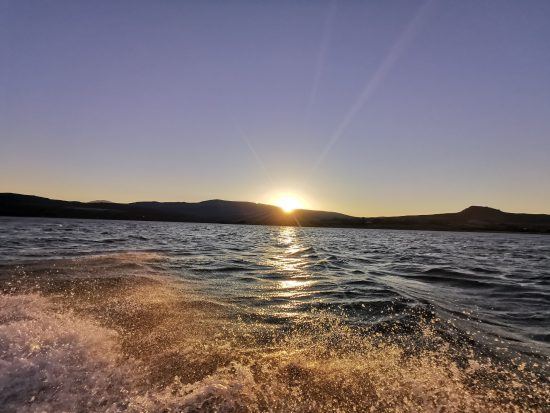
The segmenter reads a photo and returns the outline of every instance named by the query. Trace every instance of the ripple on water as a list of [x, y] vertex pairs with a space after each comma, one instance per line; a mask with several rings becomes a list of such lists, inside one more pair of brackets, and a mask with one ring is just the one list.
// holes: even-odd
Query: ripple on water
[[[0, 295], [0, 348], [3, 364], [0, 374], [0, 402], [7, 411], [35, 410], [58, 411], [218, 411], [222, 412], [297, 411], [352, 411], [359, 406], [365, 410], [438, 411], [463, 412], [524, 410], [543, 411], [548, 395], [539, 375], [529, 372], [529, 366], [519, 358], [507, 367], [477, 355], [464, 341], [448, 341], [435, 327], [441, 322], [429, 308], [408, 312], [409, 321], [393, 322], [383, 320], [369, 328], [354, 327], [335, 314], [318, 311], [298, 320], [280, 318], [281, 323], [264, 323], [260, 317], [248, 318], [237, 310], [190, 291], [170, 278], [138, 277], [104, 270], [101, 278], [82, 277], [99, 264], [92, 259], [75, 267], [74, 262], [56, 263], [78, 273], [76, 278], [67, 269], [65, 278], [54, 281], [38, 276], [48, 265], [42, 264], [36, 270], [36, 279], [20, 281], [10, 295]], [[388, 315], [396, 312], [387, 307]]]
[[[305, 229], [188, 224], [61, 220], [21, 220], [1, 218], [0, 281], [4, 296], [14, 298], [0, 308], [3, 313], [0, 350], [29, 364], [46, 365], [48, 374], [56, 375], [66, 362], [68, 377], [99, 394], [104, 392], [104, 382], [93, 382], [95, 376], [109, 375], [113, 391], [100, 398], [103, 411], [115, 399], [131, 411], [174, 409], [234, 411], [351, 411], [359, 405], [383, 410], [426, 411], [537, 411], [548, 405], [549, 303], [550, 258], [548, 238], [523, 235]], [[35, 397], [37, 410], [79, 410], [73, 406], [99, 406], [69, 385], [55, 390], [47, 386]], [[24, 369], [14, 361], [7, 369], [0, 369], [0, 395], [22, 411], [24, 388]], [[55, 354], [60, 345], [71, 357], [81, 355], [90, 377], [70, 376], [71, 361]], [[85, 347], [91, 338], [77, 326], [93, 331], [106, 358]], [[17, 302], [36, 301], [38, 308], [30, 306], [25, 320], [15, 317]], [[51, 344], [34, 353], [22, 344], [37, 339]], [[16, 338], [15, 328], [30, 335]], [[103, 245], [96, 240], [121, 238]], [[124, 366], [132, 366], [133, 374], [125, 374]], [[48, 341], [47, 330], [56, 338]], [[43, 332], [37, 326], [50, 326]]]

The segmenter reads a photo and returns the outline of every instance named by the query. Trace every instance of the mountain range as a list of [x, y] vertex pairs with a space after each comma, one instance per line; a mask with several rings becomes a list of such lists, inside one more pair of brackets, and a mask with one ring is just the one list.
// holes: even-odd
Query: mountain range
[[288, 214], [276, 206], [258, 203], [217, 200], [210, 200], [196, 203], [180, 202], [149, 202], [117, 203], [106, 201], [81, 202], [57, 200], [36, 196], [11, 193], [0, 193], [0, 215], [22, 217], [40, 217], [158, 221], [191, 222], [262, 225], [283, 225], [313, 227], [330, 227], [431, 230], [470, 231], [494, 231], [517, 232], [550, 233], [550, 215], [538, 214], [508, 213], [497, 209], [481, 206], [471, 206], [459, 212], [427, 215], [418, 215], [387, 217], [355, 217], [334, 212], [299, 209]]

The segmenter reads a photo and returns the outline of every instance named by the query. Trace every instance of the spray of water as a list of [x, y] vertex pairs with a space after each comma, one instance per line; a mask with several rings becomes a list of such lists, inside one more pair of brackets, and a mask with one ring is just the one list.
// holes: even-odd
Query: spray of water
[[377, 331], [350, 326], [338, 314], [318, 313], [307, 316], [290, 326], [273, 325], [254, 317], [245, 317], [234, 306], [214, 301], [153, 269], [163, 258], [152, 254], [120, 254], [44, 264], [2, 284], [5, 294], [0, 295], [0, 404], [6, 412], [69, 411], [142, 411], [295, 412], [374, 411], [409, 412], [428, 411], [465, 412], [544, 411], [550, 399], [546, 380], [523, 363], [502, 365], [466, 346], [459, 348], [437, 331], [438, 318], [420, 319], [414, 327], [416, 332], [406, 340], [400, 339], [398, 330]]

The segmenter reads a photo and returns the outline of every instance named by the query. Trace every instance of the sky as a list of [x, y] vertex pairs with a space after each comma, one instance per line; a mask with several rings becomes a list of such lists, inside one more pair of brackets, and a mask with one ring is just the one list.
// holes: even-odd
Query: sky
[[143, 200], [186, 201], [221, 199], [271, 203], [281, 195], [296, 196], [305, 207], [364, 216], [454, 212], [471, 205], [486, 205], [513, 212], [550, 213], [550, 1], [508, 0], [303, 1], [54, 1], [0, 0], [0, 192], [16, 192], [69, 200], [89, 201], [99, 199], [123, 202]]

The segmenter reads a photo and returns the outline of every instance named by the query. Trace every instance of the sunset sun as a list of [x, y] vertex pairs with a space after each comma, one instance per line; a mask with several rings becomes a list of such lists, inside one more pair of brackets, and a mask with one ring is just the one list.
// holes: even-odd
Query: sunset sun
[[302, 206], [301, 202], [296, 198], [292, 196], [284, 196], [280, 198], [276, 201], [276, 205], [280, 207], [284, 212], [289, 213], [295, 210], [296, 209], [303, 207]]

